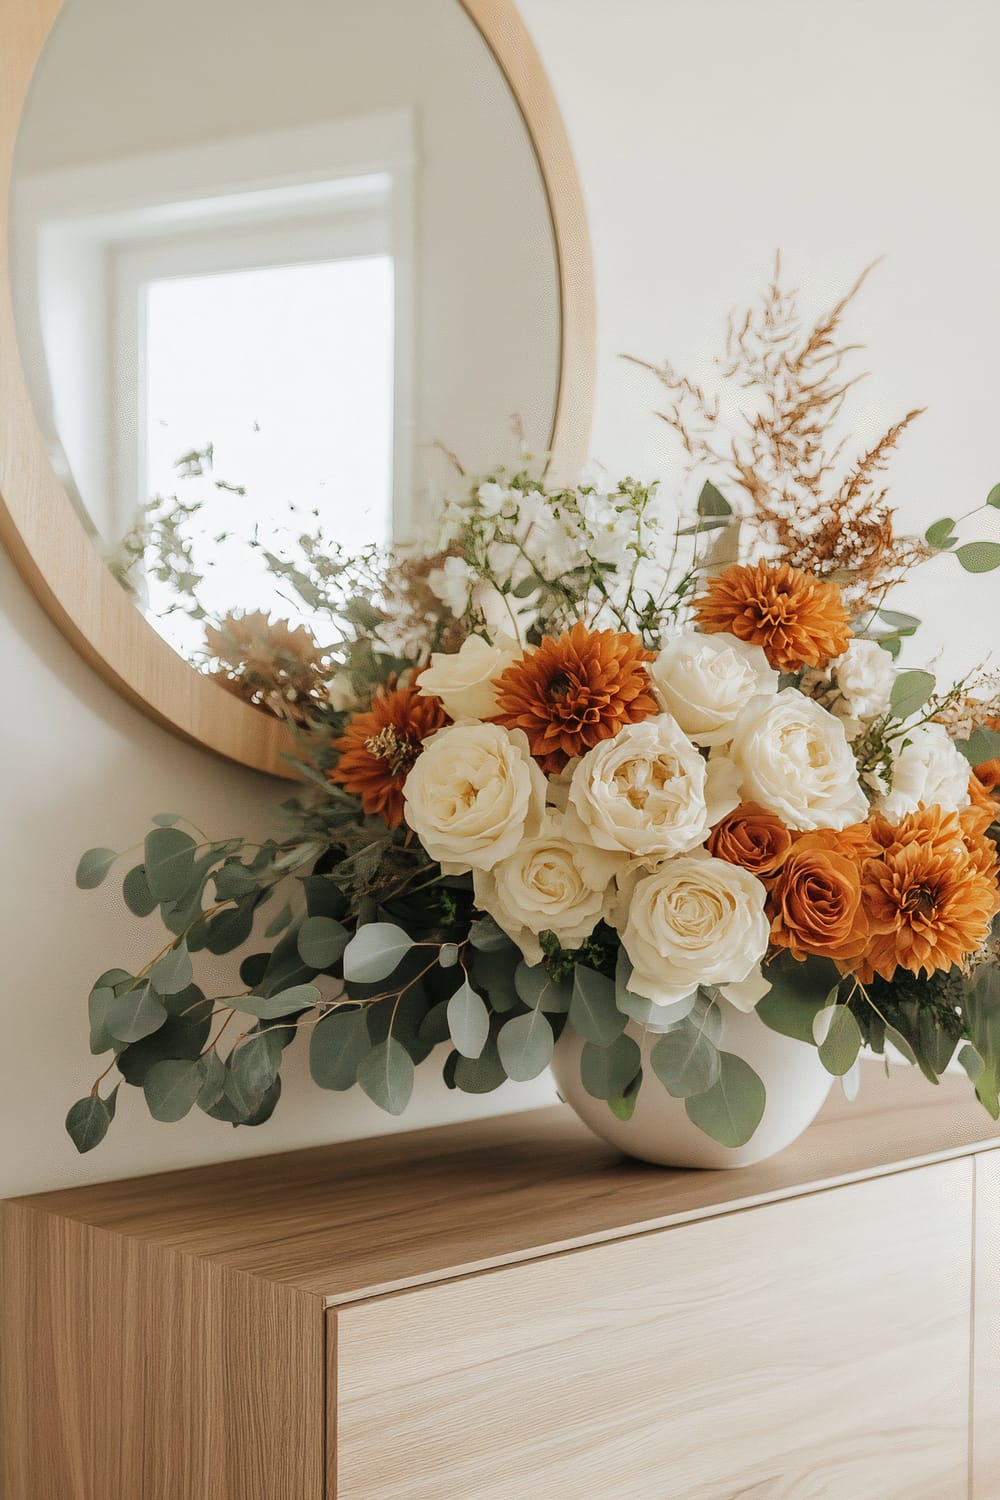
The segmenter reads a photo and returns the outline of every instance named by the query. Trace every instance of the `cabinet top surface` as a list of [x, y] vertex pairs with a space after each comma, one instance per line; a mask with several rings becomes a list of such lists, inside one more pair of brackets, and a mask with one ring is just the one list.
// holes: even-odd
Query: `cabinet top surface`
[[889, 1080], [875, 1064], [865, 1066], [861, 1097], [848, 1105], [837, 1087], [816, 1122], [794, 1146], [759, 1166], [727, 1171], [672, 1171], [631, 1161], [596, 1139], [563, 1107], [44, 1194], [14, 1201], [31, 1210], [56, 1214], [287, 1284], [334, 1304], [717, 1214], [1000, 1144], [997, 1126], [976, 1101], [965, 1077], [946, 1077], [937, 1089], [908, 1069], [894, 1070]]

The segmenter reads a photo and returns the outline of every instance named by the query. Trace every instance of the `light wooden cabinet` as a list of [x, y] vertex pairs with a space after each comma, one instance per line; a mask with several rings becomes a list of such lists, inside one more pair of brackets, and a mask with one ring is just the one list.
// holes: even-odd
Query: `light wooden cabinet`
[[992, 1125], [957, 1079], [934, 1091], [904, 1073], [887, 1082], [873, 1071], [856, 1105], [833, 1102], [802, 1142], [770, 1163], [734, 1173], [668, 1173], [618, 1158], [561, 1109], [12, 1201], [0, 1210], [0, 1495], [6, 1500], [432, 1500], [812, 1500], [992, 1500], [1000, 1493], [1000, 1166]]

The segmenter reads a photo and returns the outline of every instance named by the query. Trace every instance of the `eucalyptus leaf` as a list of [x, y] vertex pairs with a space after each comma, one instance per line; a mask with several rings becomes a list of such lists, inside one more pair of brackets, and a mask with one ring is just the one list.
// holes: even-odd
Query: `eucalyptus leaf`
[[989, 492], [986, 499], [986, 505], [995, 508], [1000, 508], [1000, 484], [996, 484]]
[[441, 1001], [431, 1007], [419, 1025], [418, 1032], [420, 1039], [433, 1047], [441, 1044], [450, 1040], [450, 1034], [448, 1020], [448, 1001]]
[[115, 992], [113, 988], [99, 985], [92, 989], [88, 998], [88, 1015], [90, 1030], [90, 1049], [92, 1054], [97, 1055], [113, 1049], [115, 1041], [106, 1024], [108, 1011], [115, 999]]
[[203, 1083], [202, 1072], [197, 1061], [169, 1059], [154, 1064], [146, 1075], [142, 1088], [151, 1117], [161, 1122], [173, 1123], [183, 1118], [194, 1108]]
[[537, 1008], [551, 1014], [563, 1014], [569, 1011], [572, 995], [572, 985], [564, 981], [555, 981], [544, 964], [530, 966], [523, 961], [518, 964], [514, 974], [514, 984], [518, 998], [529, 1008]]
[[154, 815], [151, 820], [155, 826], [170, 827], [183, 820], [181, 815], [170, 813], [160, 813]]
[[357, 1082], [359, 1064], [371, 1049], [364, 1011], [360, 1009], [338, 1009], [323, 1017], [312, 1030], [310, 1041], [310, 1069], [313, 1079], [319, 1087], [336, 1091], [346, 1091]]
[[489, 1012], [482, 999], [465, 978], [447, 1003], [447, 1016], [449, 1032], [455, 1048], [465, 1058], [474, 1059], [480, 1056], [489, 1036], [490, 1028]]
[[509, 938], [491, 917], [484, 916], [473, 923], [470, 929], [469, 940], [474, 948], [484, 952], [496, 952], [514, 947]]
[[146, 837], [144, 847], [144, 861], [149, 887], [157, 902], [177, 901], [189, 887], [197, 844], [188, 834], [174, 827], [156, 827]]
[[616, 987], [614, 982], [595, 971], [578, 964], [574, 971], [572, 996], [568, 1016], [570, 1026], [587, 1041], [605, 1047], [624, 1030], [628, 1020], [618, 1008], [616, 1001]]
[[886, 1042], [890, 1043], [909, 1065], [917, 1065], [918, 1061], [914, 1048], [906, 1037], [897, 1029], [887, 1024], [884, 1028], [884, 1038]]
[[116, 851], [103, 847], [97, 847], [86, 851], [81, 857], [78, 863], [75, 876], [76, 885], [80, 889], [93, 889], [99, 887], [106, 878], [117, 857]]
[[292, 922], [294, 914], [291, 902], [286, 902], [275, 917], [268, 923], [264, 930], [264, 937], [269, 938], [274, 938], [283, 932]]
[[185, 942], [181, 940], [154, 965], [150, 972], [150, 979], [154, 988], [160, 996], [174, 995], [185, 990], [192, 984], [193, 974], [191, 959]]
[[374, 922], [361, 927], [346, 945], [343, 954], [344, 979], [361, 983], [377, 983], [391, 976], [406, 955], [414, 947], [414, 942], [402, 928], [390, 923]]
[[972, 766], [976, 766], [1000, 756], [1000, 733], [981, 725], [975, 729], [968, 740], [956, 742], [956, 746]]
[[167, 1019], [167, 1011], [162, 1001], [147, 981], [135, 989], [125, 991], [117, 996], [105, 1011], [104, 1024], [107, 1030], [117, 1042], [128, 1043], [136, 1042], [158, 1030]]
[[652, 1048], [649, 1061], [654, 1072], [672, 1097], [684, 1098], [705, 1092], [715, 1084], [720, 1074], [719, 1050], [709, 1034], [710, 1024], [707, 1018], [714, 1012], [710, 1008], [703, 1017], [685, 1019], [659, 1038]]
[[847, 1004], [837, 1004], [820, 1011], [814, 1020], [813, 1031], [820, 1060], [829, 1073], [838, 1077], [848, 1073], [857, 1059], [863, 1040], [857, 1021]]
[[507, 1081], [507, 1074], [500, 1059], [495, 1039], [491, 1037], [478, 1058], [472, 1059], [453, 1053], [456, 1060], [451, 1071], [454, 1086], [463, 1092], [474, 1095], [483, 1095], [494, 1091]]
[[621, 1033], [608, 1045], [602, 1046], [589, 1041], [585, 1043], [580, 1055], [580, 1075], [584, 1088], [592, 1097], [607, 1100], [623, 1095], [641, 1069], [641, 1052], [635, 1040]]
[[226, 1078], [226, 1068], [218, 1054], [214, 1049], [201, 1058], [199, 1064], [202, 1080], [196, 1103], [201, 1110], [207, 1111], [217, 1105], [224, 1093]]
[[118, 1089], [116, 1088], [106, 1101], [95, 1094], [89, 1095], [75, 1103], [68, 1112], [65, 1123], [66, 1129], [79, 1153], [84, 1154], [99, 1145], [104, 1138], [114, 1116]]
[[954, 535], [955, 519], [950, 517], [944, 517], [931, 524], [925, 531], [925, 539], [929, 546], [942, 551], [954, 546], [957, 539]]
[[122, 1049], [116, 1058], [116, 1066], [123, 1079], [132, 1086], [142, 1087], [149, 1072], [155, 1064], [168, 1059], [194, 1061], [198, 1060], [207, 1041], [211, 1026], [211, 1018], [207, 1012], [182, 1018], [170, 1016], [161, 1028], [149, 1036]]
[[957, 1059], [972, 1083], [976, 1085], [984, 1070], [984, 1060], [971, 1044], [965, 1044], [958, 1050]]
[[686, 1113], [693, 1123], [712, 1139], [725, 1146], [735, 1148], [746, 1144], [752, 1137], [763, 1115], [766, 1099], [764, 1084], [750, 1065], [737, 1055], [723, 1051], [720, 1055], [720, 1073], [716, 1083], [705, 1093], [688, 1098], [685, 1102]]
[[310, 916], [305, 919], [298, 931], [298, 951], [304, 962], [317, 971], [324, 970], [335, 964], [343, 955], [350, 938], [348, 930], [337, 920], [324, 916]]
[[383, 1042], [378, 1044], [362, 1059], [357, 1071], [358, 1081], [366, 1095], [385, 1112], [397, 1116], [403, 1113], [412, 1095], [414, 1079], [414, 1065], [406, 1049], [394, 1036], [390, 1036]]
[[953, 554], [968, 573], [978, 574], [993, 571], [1000, 566], [1000, 543], [981, 540], [967, 543], [956, 548]]
[[498, 1033], [497, 1046], [500, 1060], [508, 1077], [517, 1082], [526, 1082], [540, 1075], [550, 1063], [554, 1048], [554, 1034], [550, 1023], [543, 1013], [538, 1009], [513, 1017], [505, 1022]]
[[814, 1042], [812, 1027], [815, 1016], [834, 1001], [841, 978], [832, 962], [822, 959], [811, 959], [801, 964], [789, 958], [780, 958], [765, 966], [764, 977], [771, 983], [771, 989], [756, 1005], [756, 1014], [770, 1029], [810, 1044]]
[[906, 720], [926, 703], [935, 689], [935, 677], [931, 673], [918, 669], [898, 673], [893, 683], [890, 696], [890, 708], [894, 717], [900, 720]]
[[231, 1003], [236, 1010], [263, 1020], [272, 1020], [313, 1008], [321, 1001], [320, 990], [315, 985], [302, 984], [268, 995], [255, 994], [234, 998]]
[[454, 943], [443, 943], [439, 949], [438, 962], [441, 969], [449, 969], [455, 967], [459, 960], [459, 947]]
[[254, 915], [258, 896], [254, 893], [239, 899], [234, 907], [217, 913], [208, 921], [208, 932], [205, 946], [213, 955], [222, 955], [238, 948], [250, 938], [253, 930]]
[[226, 1092], [246, 1115], [252, 1115], [257, 1110], [273, 1084], [281, 1063], [282, 1051], [281, 1042], [275, 1032], [258, 1030], [238, 1042], [229, 1056], [227, 1067]]
[[216, 897], [220, 901], [242, 898], [259, 890], [261, 882], [260, 876], [238, 859], [228, 859], [215, 874]]
[[150, 890], [144, 866], [140, 864], [128, 871], [123, 880], [122, 893], [127, 907], [134, 915], [143, 918], [151, 914], [155, 909], [158, 903]]

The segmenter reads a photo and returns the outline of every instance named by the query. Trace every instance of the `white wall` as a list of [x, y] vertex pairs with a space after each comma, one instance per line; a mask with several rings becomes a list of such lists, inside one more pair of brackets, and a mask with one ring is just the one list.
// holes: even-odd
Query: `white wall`
[[[662, 431], [648, 414], [654, 391], [615, 357], [623, 350], [693, 362], [715, 347], [724, 312], [762, 284], [777, 245], [811, 307], [826, 303], [877, 253], [890, 258], [858, 305], [851, 327], [868, 344], [872, 378], [857, 431], [917, 403], [931, 406], [901, 452], [893, 485], [904, 520], [916, 525], [950, 507], [966, 508], [1000, 478], [1000, 444], [996, 439], [1000, 207], [992, 185], [1000, 111], [994, 83], [1000, 16], [990, 0], [841, 0], [837, 6], [786, 0], [521, 0], [555, 82], [580, 164], [596, 248], [601, 359], [594, 452], [611, 469], [653, 474], [667, 465]], [[90, 843], [123, 844], [141, 834], [151, 812], [183, 810], [223, 833], [263, 817], [269, 786], [183, 746], [139, 717], [99, 683], [50, 626], [4, 559], [0, 559], [0, 672], [5, 694], [0, 743], [0, 825], [6, 836], [2, 905], [5, 1022], [0, 1060], [0, 1191], [7, 1193], [357, 1135], [389, 1126], [365, 1100], [312, 1091], [298, 1061], [275, 1120], [258, 1132], [235, 1132], [198, 1117], [173, 1128], [156, 1126], [129, 1100], [102, 1150], [79, 1162], [61, 1133], [64, 1108], [90, 1080], [84, 1007], [88, 979], [106, 965], [137, 953], [134, 919], [123, 920], [109, 893], [77, 894], [71, 883], [76, 854]], [[996, 583], [962, 578], [935, 564], [917, 584], [933, 636], [963, 662], [995, 639]], [[481, 1102], [446, 1098], [428, 1078], [405, 1125], [533, 1103], [539, 1091], [511, 1089]]]

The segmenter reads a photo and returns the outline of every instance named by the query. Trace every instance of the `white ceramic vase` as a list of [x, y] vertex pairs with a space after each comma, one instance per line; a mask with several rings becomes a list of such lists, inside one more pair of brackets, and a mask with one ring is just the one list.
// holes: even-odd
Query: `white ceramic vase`
[[628, 1030], [642, 1049], [644, 1074], [634, 1114], [627, 1122], [615, 1118], [606, 1101], [588, 1095], [580, 1079], [579, 1061], [583, 1043], [577, 1034], [565, 1029], [556, 1049], [552, 1069], [561, 1096], [594, 1133], [631, 1156], [663, 1166], [720, 1169], [748, 1166], [772, 1156], [791, 1144], [812, 1122], [827, 1097], [833, 1080], [813, 1047], [771, 1030], [753, 1012], [744, 1013], [725, 1003], [722, 1048], [741, 1056], [760, 1076], [767, 1094], [762, 1120], [750, 1141], [737, 1149], [720, 1145], [696, 1127], [687, 1116], [684, 1100], [671, 1097], [647, 1064], [649, 1053], [658, 1037], [631, 1023]]

